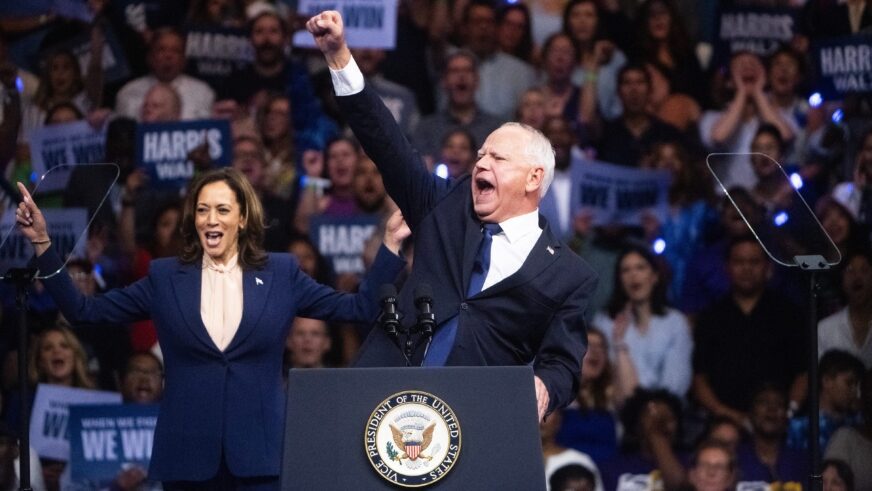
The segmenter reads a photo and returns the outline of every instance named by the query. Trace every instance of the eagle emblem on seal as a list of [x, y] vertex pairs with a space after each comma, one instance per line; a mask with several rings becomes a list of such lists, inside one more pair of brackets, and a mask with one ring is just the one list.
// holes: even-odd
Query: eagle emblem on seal
[[399, 428], [393, 424], [389, 424], [393, 441], [401, 451], [398, 455], [392, 456], [393, 460], [400, 462], [404, 459], [408, 459], [414, 461], [420, 458], [430, 461], [432, 457], [425, 454], [424, 452], [431, 444], [435, 427], [435, 423], [431, 423], [423, 429], [419, 426], [410, 425]]

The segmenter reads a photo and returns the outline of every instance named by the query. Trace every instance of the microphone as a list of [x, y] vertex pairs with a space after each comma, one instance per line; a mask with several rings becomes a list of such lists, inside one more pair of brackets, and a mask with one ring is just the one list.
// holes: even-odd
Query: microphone
[[388, 283], [381, 286], [379, 291], [380, 303], [382, 307], [382, 311], [379, 320], [380, 325], [389, 336], [396, 337], [400, 327], [399, 316], [397, 308], [397, 291], [394, 285]]
[[428, 337], [432, 336], [436, 326], [435, 314], [433, 311], [433, 294], [431, 286], [427, 283], [419, 283], [414, 290], [415, 304], [419, 311], [417, 320], [419, 330], [424, 336]]

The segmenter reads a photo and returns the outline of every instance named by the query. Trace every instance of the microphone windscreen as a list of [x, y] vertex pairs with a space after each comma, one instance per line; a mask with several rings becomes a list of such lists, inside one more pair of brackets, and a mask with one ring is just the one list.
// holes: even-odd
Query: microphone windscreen
[[429, 299], [433, 299], [433, 293], [431, 285], [427, 283], [420, 283], [415, 287], [414, 294], [416, 300], [425, 298]]
[[396, 288], [393, 284], [388, 283], [382, 284], [379, 290], [379, 298], [383, 301], [388, 298], [397, 296], [397, 292]]

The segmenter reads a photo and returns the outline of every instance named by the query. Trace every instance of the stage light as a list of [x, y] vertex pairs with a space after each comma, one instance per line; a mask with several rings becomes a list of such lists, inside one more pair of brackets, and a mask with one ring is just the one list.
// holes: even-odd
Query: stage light
[[808, 102], [811, 107], [816, 108], [820, 106], [823, 102], [823, 98], [821, 94], [818, 92], [814, 92], [816, 93], [811, 94], [808, 99]]
[[659, 255], [663, 253], [666, 247], [666, 243], [664, 239], [660, 238], [658, 238], [654, 241], [653, 245], [653, 249], [655, 253]]
[[790, 180], [792, 185], [796, 190], [800, 190], [803, 186], [804, 185], [802, 177], [797, 173], [792, 173], [790, 176]]
[[841, 109], [837, 109], [833, 114], [831, 119], [833, 123], [837, 124], [841, 123], [842, 119], [843, 119], [844, 115], [843, 111]]
[[435, 174], [439, 177], [444, 178], [442, 179], [447, 179], [449, 175], [448, 172], [448, 168], [446, 164], [442, 163], [438, 163], [435, 168]]
[[774, 224], [778, 227], [780, 227], [784, 225], [789, 219], [789, 215], [785, 212], [783, 211], [774, 216]]

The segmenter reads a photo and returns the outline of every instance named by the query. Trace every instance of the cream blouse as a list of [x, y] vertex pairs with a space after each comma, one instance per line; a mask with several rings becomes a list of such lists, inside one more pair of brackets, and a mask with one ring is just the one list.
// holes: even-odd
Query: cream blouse
[[237, 262], [238, 255], [234, 255], [225, 265], [216, 264], [208, 254], [203, 254], [203, 261], [201, 295], [201, 317], [209, 335], [219, 350], [224, 351], [231, 342], [237, 331], [242, 317], [243, 307], [242, 271]]

